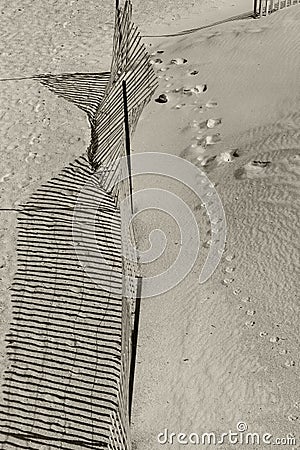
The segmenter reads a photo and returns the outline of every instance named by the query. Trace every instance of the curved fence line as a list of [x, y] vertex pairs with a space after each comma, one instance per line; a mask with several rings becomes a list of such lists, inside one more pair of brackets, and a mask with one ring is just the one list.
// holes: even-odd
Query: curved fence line
[[203, 30], [207, 29], [230, 22], [235, 21], [258, 18], [293, 5], [299, 4], [300, 0], [254, 0], [253, 11], [247, 12], [218, 21], [211, 24], [205, 25], [184, 30], [174, 33], [163, 34], [153, 35], [143, 34], [142, 37], [151, 38], [175, 37], [187, 35]]
[[235, 21], [247, 19], [254, 18], [254, 15], [252, 11], [245, 13], [230, 17], [230, 18], [225, 19], [206, 25], [185, 30], [180, 31], [175, 33], [156, 35], [142, 35], [142, 37], [151, 38], [174, 37], [186, 35], [203, 30], [211, 28], [215, 26], [216, 26], [230, 22]]

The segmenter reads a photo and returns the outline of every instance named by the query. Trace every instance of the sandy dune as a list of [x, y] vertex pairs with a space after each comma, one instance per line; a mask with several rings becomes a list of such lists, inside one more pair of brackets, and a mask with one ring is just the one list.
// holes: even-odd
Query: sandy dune
[[[299, 310], [297, 292], [299, 203], [297, 195], [299, 186], [299, 101], [298, 90], [299, 68], [297, 26], [300, 16], [300, 7], [295, 7], [263, 19], [230, 23], [187, 36], [162, 40], [155, 46], [160, 52], [152, 55], [161, 82], [156, 98], [163, 94], [169, 99], [166, 103], [152, 102], [142, 117], [133, 146], [136, 151], [165, 152], [186, 158], [208, 174], [223, 202], [227, 220], [227, 248], [217, 271], [207, 283], [199, 286], [198, 279], [211, 236], [205, 208], [179, 183], [155, 179], [155, 185], [170, 189], [188, 202], [198, 220], [203, 248], [194, 269], [180, 285], [163, 295], [143, 301], [135, 394], [133, 440], [136, 449], [151, 449], [164, 447], [157, 442], [157, 435], [165, 429], [177, 433], [227, 432], [236, 429], [238, 421], [245, 421], [252, 432], [270, 433], [277, 439], [290, 433], [299, 436], [300, 411], [299, 402]], [[145, 276], [162, 271], [178, 254], [178, 232], [176, 224], [162, 215], [151, 212], [138, 218], [141, 249], [147, 248], [148, 234], [153, 227], [163, 228], [169, 238], [165, 256], [143, 269]], [[148, 187], [152, 183], [146, 179], [135, 184], [139, 188]], [[164, 448], [181, 448], [179, 442], [166, 444]], [[234, 448], [247, 448], [241, 443]]]

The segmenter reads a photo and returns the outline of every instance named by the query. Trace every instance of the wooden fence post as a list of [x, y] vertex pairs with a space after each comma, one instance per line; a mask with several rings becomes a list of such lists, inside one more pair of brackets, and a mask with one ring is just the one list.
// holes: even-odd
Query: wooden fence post
[[130, 370], [129, 389], [129, 419], [131, 424], [132, 408], [133, 399], [134, 381], [135, 371], [137, 351], [138, 336], [139, 328], [140, 315], [141, 305], [142, 281], [142, 277], [137, 277], [137, 289], [135, 302], [134, 325], [132, 333], [132, 338], [131, 342], [132, 348], [132, 353]]
[[259, 11], [260, 17], [264, 16], [263, 15], [263, 2], [262, 4], [263, 0], [260, 0]]
[[256, 17], [257, 13], [257, 1], [259, 0], [254, 0], [254, 12], [253, 10], [254, 14], [254, 17]]

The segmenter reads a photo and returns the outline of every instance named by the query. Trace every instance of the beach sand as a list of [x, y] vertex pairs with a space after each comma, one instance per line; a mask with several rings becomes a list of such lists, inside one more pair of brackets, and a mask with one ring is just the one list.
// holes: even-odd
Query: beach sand
[[[227, 221], [227, 244], [220, 265], [209, 281], [201, 285], [198, 280], [211, 237], [209, 221], [201, 202], [187, 192], [187, 187], [160, 178], [137, 180], [136, 189], [156, 186], [170, 189], [187, 202], [194, 213], [200, 228], [201, 251], [194, 268], [180, 284], [165, 294], [142, 300], [133, 419], [133, 440], [135, 449], [181, 448], [175, 436], [174, 443], [159, 444], [156, 437], [167, 428], [169, 433], [193, 433], [237, 431], [237, 424], [242, 421], [246, 423], [250, 432], [271, 433], [275, 439], [291, 434], [299, 437], [300, 412], [299, 395], [299, 310], [297, 288], [298, 257], [299, 187], [299, 45], [296, 28], [300, 18], [300, 7], [296, 6], [263, 19], [233, 22], [188, 35], [150, 42], [160, 52], [152, 57], [163, 61], [155, 64], [161, 82], [155, 98], [165, 93], [169, 101], [165, 103], [151, 102], [143, 114], [132, 146], [135, 152], [164, 152], [185, 158], [206, 172], [221, 198]], [[163, 272], [178, 256], [179, 233], [175, 222], [151, 212], [136, 218], [141, 249], [147, 249], [149, 232], [154, 228], [161, 228], [167, 233], [168, 243], [165, 255], [142, 269], [144, 277]], [[207, 90], [201, 93], [191, 92], [191, 87], [207, 85]], [[244, 449], [248, 447], [240, 442], [234, 448]], [[176, 57], [178, 61], [184, 64], [169, 64]], [[219, 447], [229, 449], [228, 442]], [[256, 448], [269, 448], [266, 443]], [[191, 443], [184, 448], [196, 448]]]
[[[206, 172], [222, 200], [227, 222], [227, 246], [219, 267], [207, 283], [200, 285], [198, 279], [208, 250], [211, 233], [208, 218], [198, 199], [179, 183], [161, 180], [161, 185], [189, 203], [200, 227], [201, 251], [193, 269], [180, 284], [165, 294], [142, 301], [134, 400], [132, 437], [135, 450], [158, 449], [157, 435], [166, 428], [173, 433], [227, 432], [236, 429], [237, 422], [244, 421], [252, 432], [270, 433], [280, 438], [289, 433], [297, 435], [299, 447], [300, 400], [299, 379], [299, 311], [297, 291], [299, 205], [297, 196], [299, 184], [299, 44], [297, 24], [300, 17], [300, 6], [295, 6], [264, 19], [233, 22], [178, 38], [146, 38], [148, 49], [163, 63], [154, 65], [161, 80], [157, 94], [144, 111], [132, 143], [134, 152], [162, 152], [183, 157]], [[1, 306], [0, 366], [2, 372], [7, 364], [4, 341], [11, 317], [9, 288], [16, 269], [16, 214], [12, 209], [28, 199], [33, 192], [88, 147], [90, 134], [86, 116], [72, 105], [56, 97], [34, 81], [11, 81], [1, 84], [1, 135], [0, 172], [1, 208], [0, 216], [1, 260]], [[113, 28], [113, 3], [71, 2], [13, 2], [3, 7], [0, 77], [7, 78], [46, 72], [95, 72], [109, 69]], [[167, 33], [203, 25], [251, 10], [252, 1], [216, 1], [193, 4], [189, 2], [134, 2], [134, 19], [145, 35]], [[179, 234], [175, 224], [163, 215], [150, 212], [136, 219], [140, 248], [146, 248], [149, 233], [153, 227], [165, 229], [168, 239], [166, 253], [155, 263], [143, 268], [143, 274], [156, 273], [169, 266], [177, 255]], [[135, 181], [135, 187], [145, 189], [149, 178]], [[169, 102], [162, 104], [154, 101], [161, 94], [167, 95]], [[195, 93], [189, 89], [206, 84], [207, 91]], [[185, 58], [186, 64], [169, 64], [173, 58]], [[178, 449], [179, 443], [163, 447]], [[245, 445], [239, 444], [234, 448], [245, 449]]]

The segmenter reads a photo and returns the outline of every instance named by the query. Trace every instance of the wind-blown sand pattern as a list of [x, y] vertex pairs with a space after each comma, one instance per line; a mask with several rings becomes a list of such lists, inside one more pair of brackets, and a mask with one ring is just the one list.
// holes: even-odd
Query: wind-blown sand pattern
[[[249, 431], [267, 433], [279, 438], [290, 434], [298, 440], [294, 448], [299, 448], [299, 344], [299, 306], [298, 301], [299, 243], [299, 72], [299, 41], [298, 37], [299, 7], [295, 5], [265, 18], [228, 24], [187, 36], [151, 41], [154, 61], [156, 48], [162, 63], [154, 65], [161, 82], [155, 98], [163, 94], [168, 95], [168, 102], [161, 104], [153, 101], [142, 116], [133, 145], [144, 151], [162, 151], [188, 159], [207, 173], [221, 197], [226, 215], [228, 238], [225, 252], [218, 270], [206, 284], [199, 286], [198, 279], [211, 241], [211, 228], [204, 208], [185, 188], [155, 179], [155, 185], [166, 186], [186, 201], [193, 210], [200, 228], [203, 250], [193, 270], [181, 284], [168, 293], [142, 303], [133, 423], [133, 442], [136, 449], [182, 448], [175, 437], [173, 444], [160, 445], [156, 437], [167, 428], [172, 433], [194, 433], [235, 431], [238, 421], [248, 423]], [[140, 228], [139, 239], [141, 248], [147, 247], [147, 239], [151, 230], [158, 227], [167, 232], [169, 246], [166, 256], [144, 269], [143, 276], [159, 273], [176, 258], [180, 241], [175, 223], [150, 215], [139, 219]], [[186, 59], [186, 64], [171, 64], [172, 59]], [[208, 85], [205, 92], [197, 92], [197, 85]], [[245, 450], [248, 445], [238, 444], [234, 448]], [[232, 448], [225, 442], [220, 448]], [[193, 448], [198, 447], [191, 444], [182, 447]], [[262, 444], [254, 448], [269, 448]], [[214, 445], [202, 445], [209, 449]]]
[[[124, 274], [135, 275], [134, 268], [123, 262], [122, 254], [127, 242], [122, 243], [121, 202], [128, 189], [128, 182], [115, 187], [120, 168], [115, 164], [125, 153], [123, 87], [127, 86], [127, 100], [129, 133], [133, 132], [140, 114], [155, 89], [156, 79], [137, 29], [131, 22], [132, 10], [130, 2], [126, 1], [122, 10], [117, 2], [113, 59], [110, 73], [88, 74], [39, 75], [35, 77], [57, 94], [74, 103], [87, 114], [91, 127], [91, 142], [87, 157], [83, 156], [77, 159], [35, 193], [21, 209], [18, 224], [18, 268], [12, 286], [12, 318], [9, 332], [6, 337], [9, 361], [4, 377], [0, 440], [2, 449], [25, 448], [89, 448], [130, 449], [128, 406], [128, 388], [130, 363], [131, 309], [135, 293], [131, 285], [132, 298], [124, 299]], [[114, 172], [107, 177], [107, 169]]]

